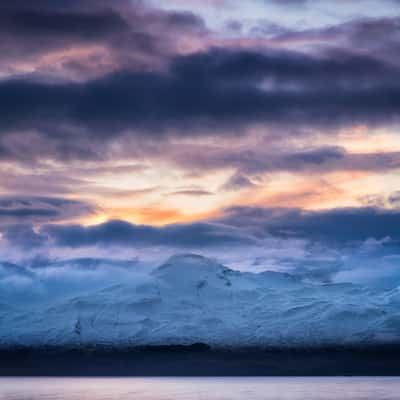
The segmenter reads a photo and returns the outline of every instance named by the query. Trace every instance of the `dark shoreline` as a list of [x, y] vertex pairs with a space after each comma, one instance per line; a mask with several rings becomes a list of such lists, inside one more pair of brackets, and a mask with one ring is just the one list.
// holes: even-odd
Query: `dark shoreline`
[[214, 349], [202, 343], [190, 346], [153, 346], [126, 348], [93, 347], [87, 348], [60, 348], [56, 347], [36, 348], [0, 348], [0, 376], [205, 376], [400, 376], [400, 345], [374, 346], [292, 348], [226, 348]]

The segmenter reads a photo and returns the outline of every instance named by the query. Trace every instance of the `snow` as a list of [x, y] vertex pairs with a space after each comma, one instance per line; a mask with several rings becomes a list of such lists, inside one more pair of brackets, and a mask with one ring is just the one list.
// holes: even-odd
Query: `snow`
[[311, 284], [285, 273], [273, 272], [254, 273], [234, 271], [212, 260], [196, 255], [175, 255], [147, 275], [108, 286], [96, 291], [53, 302], [40, 302], [30, 307], [6, 303], [8, 298], [0, 296], [0, 346], [19, 345], [33, 346], [46, 345], [65, 345], [80, 346], [100, 344], [113, 346], [205, 343], [215, 346], [271, 346], [369, 344], [389, 343], [400, 340], [400, 289], [375, 290], [349, 283], [331, 284]]

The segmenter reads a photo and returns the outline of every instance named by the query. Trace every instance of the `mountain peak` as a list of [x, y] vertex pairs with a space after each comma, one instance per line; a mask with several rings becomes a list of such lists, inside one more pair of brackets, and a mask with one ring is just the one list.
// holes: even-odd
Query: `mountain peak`
[[179, 254], [172, 256], [164, 263], [157, 268], [153, 273], [154, 276], [163, 280], [171, 282], [171, 283], [178, 282], [182, 284], [186, 284], [206, 280], [208, 281], [218, 276], [225, 274], [231, 270], [212, 259], [195, 254], [189, 254]]

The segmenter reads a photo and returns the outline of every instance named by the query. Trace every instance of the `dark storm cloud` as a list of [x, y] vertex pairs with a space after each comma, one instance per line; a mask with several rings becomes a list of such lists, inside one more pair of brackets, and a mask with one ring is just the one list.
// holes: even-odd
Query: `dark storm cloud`
[[61, 142], [68, 148], [73, 143], [76, 147], [81, 141], [87, 145], [87, 138], [106, 141], [125, 132], [148, 138], [162, 135], [170, 130], [178, 130], [181, 135], [193, 135], [201, 131], [204, 135], [204, 128], [220, 127], [237, 132], [237, 126], [257, 122], [264, 122], [273, 126], [323, 126], [327, 128], [351, 123], [388, 123], [398, 120], [400, 107], [400, 88], [395, 78], [399, 78], [399, 71], [368, 57], [347, 55], [322, 59], [290, 52], [266, 54], [237, 51], [214, 50], [205, 53], [175, 58], [169, 72], [121, 72], [84, 83], [49, 84], [15, 79], [0, 82], [0, 111], [3, 116], [0, 126], [2, 132], [35, 130], [46, 133], [49, 139]]
[[46, 222], [64, 220], [90, 214], [96, 209], [93, 206], [82, 201], [50, 197], [16, 197], [6, 196], [0, 198], [0, 224], [12, 224], [16, 222]]
[[[391, 18], [355, 20], [334, 26], [302, 31], [275, 30], [274, 40], [287, 42], [323, 40], [323, 44], [306, 54], [290, 51], [222, 49], [209, 48], [208, 38], [204, 36], [203, 51], [185, 56], [179, 56], [181, 40], [190, 48], [192, 39], [198, 40], [207, 31], [202, 20], [192, 13], [158, 10], [141, 1], [74, 0], [67, 3], [42, 0], [33, 2], [19, 1], [0, 3], [0, 50], [2, 57], [0, 65], [11, 60], [24, 65], [52, 52], [67, 53], [60, 65], [51, 59], [23, 79], [12, 78], [9, 64], [5, 68], [5, 78], [0, 81], [0, 159], [12, 160], [45, 156], [58, 160], [85, 159], [103, 159], [110, 156], [107, 144], [127, 138], [161, 141], [167, 133], [181, 136], [231, 134], [244, 132], [249, 124], [262, 123], [283, 135], [301, 128], [321, 128], [328, 132], [330, 128], [356, 123], [369, 124], [388, 124], [398, 120], [400, 105], [399, 67], [394, 61], [399, 41], [399, 18]], [[100, 55], [72, 54], [87, 45], [98, 45], [105, 51]], [[300, 0], [278, 2], [285, 5], [303, 3]], [[68, 81], [70, 72], [79, 82]], [[53, 62], [59, 79], [54, 80]]]
[[7, 10], [0, 15], [1, 33], [16, 38], [22, 38], [31, 39], [35, 38], [43, 38], [47, 39], [50, 35], [52, 40], [56, 40], [58, 38], [76, 40], [76, 39], [89, 40], [95, 40], [124, 30], [128, 28], [128, 24], [117, 13], [110, 9], [91, 14], [86, 14], [64, 11], [63, 12], [51, 10], [37, 10], [33, 8], [29, 10]]
[[225, 211], [225, 215], [218, 222], [232, 226], [250, 229], [259, 235], [266, 234], [288, 237], [301, 237], [316, 241], [326, 241], [332, 243], [338, 243], [364, 241], [371, 238], [379, 240], [389, 238], [395, 241], [400, 241], [400, 233], [398, 228], [400, 221], [400, 210], [392, 210], [369, 207], [335, 209], [320, 211], [308, 211], [297, 209], [261, 208], [245, 207], [233, 207]]
[[[3, 56], [2, 62], [10, 58], [16, 61], [26, 61], [30, 56], [42, 54], [56, 49], [61, 50], [87, 43], [95, 43], [107, 39], [111, 39], [116, 33], [121, 33], [127, 29], [127, 23], [118, 13], [115, 8], [105, 7], [104, 1], [98, 2], [99, 8], [94, 1], [75, 1], [69, 2], [69, 7], [65, 7], [61, 2], [51, 2], [44, 0], [33, 2], [22, 1], [10, 2], [3, 2], [0, 6], [0, 32], [3, 39], [0, 43]], [[115, 5], [123, 3], [120, 1], [116, 1]]]
[[[49, 80], [52, 76], [83, 79], [89, 77], [98, 76], [121, 67], [132, 69], [154, 67], [168, 55], [176, 53], [176, 47], [182, 35], [200, 34], [205, 32], [204, 23], [200, 18], [189, 12], [162, 11], [146, 7], [142, 1], [115, 0], [117, 1], [75, 0], [66, 3], [41, 0], [33, 2], [10, 2], [0, 5], [0, 49], [2, 56], [0, 67], [6, 72], [19, 71], [19, 64], [32, 66], [33, 71], [42, 79]], [[41, 57], [48, 56], [53, 53], [57, 55], [48, 61], [37, 64]], [[91, 47], [94, 54], [86, 54], [78, 52]], [[92, 46], [97, 46], [95, 52]]]
[[[1, 14], [0, 18], [1, 24], [0, 31], [12, 39], [14, 44], [21, 45], [34, 44], [36, 48], [46, 50], [46, 45], [62, 40], [70, 40], [72, 44], [79, 45], [81, 41], [114, 40], [116, 35], [123, 34], [117, 38], [122, 40], [121, 45], [127, 44], [124, 40], [131, 40], [132, 49], [139, 48], [154, 42], [150, 39], [162, 38], [162, 28], [166, 28], [165, 34], [169, 34], [171, 30], [176, 32], [181, 31], [200, 30], [204, 29], [204, 23], [200, 18], [189, 12], [163, 11], [146, 7], [142, 1], [116, 0], [72, 0], [67, 3], [42, 0], [33, 2], [23, 1], [9, 2], [0, 5]], [[45, 39], [45, 42], [36, 42], [40, 39]], [[68, 45], [68, 42], [62, 42], [58, 44]], [[140, 43], [135, 43], [134, 38]]]
[[215, 49], [211, 49], [207, 52], [177, 58], [172, 66], [172, 71], [176, 71], [176, 76], [191, 78], [195, 76], [204, 83], [212, 82], [223, 85], [229, 83], [238, 85], [251, 82], [259, 82], [269, 78], [278, 87], [285, 84], [296, 83], [299, 88], [311, 84], [313, 88], [331, 83], [327, 79], [333, 80], [337, 84], [344, 84], [352, 86], [363, 86], [363, 84], [375, 84], [398, 76], [399, 71], [388, 66], [376, 59], [365, 55], [359, 55], [344, 51], [332, 50], [320, 56], [313, 56], [292, 51], [276, 51], [270, 50], [266, 52]]
[[234, 244], [250, 244], [254, 242], [254, 238], [250, 238], [235, 228], [213, 223], [199, 223], [170, 225], [163, 227], [157, 227], [146, 225], [136, 225], [121, 221], [112, 221], [95, 226], [85, 227], [78, 225], [49, 225], [44, 227], [41, 232], [49, 237], [57, 245], [71, 247], [80, 247], [100, 245], [105, 246], [137, 246], [141, 247], [156, 246], [187, 247], [196, 247], [200, 248], [204, 247]]

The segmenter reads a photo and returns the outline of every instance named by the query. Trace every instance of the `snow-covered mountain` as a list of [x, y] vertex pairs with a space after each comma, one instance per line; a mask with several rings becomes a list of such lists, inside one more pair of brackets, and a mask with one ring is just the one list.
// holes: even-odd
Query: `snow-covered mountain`
[[400, 341], [400, 289], [377, 291], [351, 284], [310, 284], [288, 274], [273, 272], [253, 273], [234, 271], [209, 259], [195, 255], [174, 256], [149, 274], [86, 294], [54, 302], [40, 302], [30, 307], [7, 303], [7, 297], [0, 297], [0, 342], [1, 346], [20, 345], [34, 346], [45, 345], [66, 345], [79, 346], [100, 344], [117, 346], [159, 344], [188, 344], [201, 342], [217, 346], [236, 346], [259, 345], [265, 346], [380, 343]]

